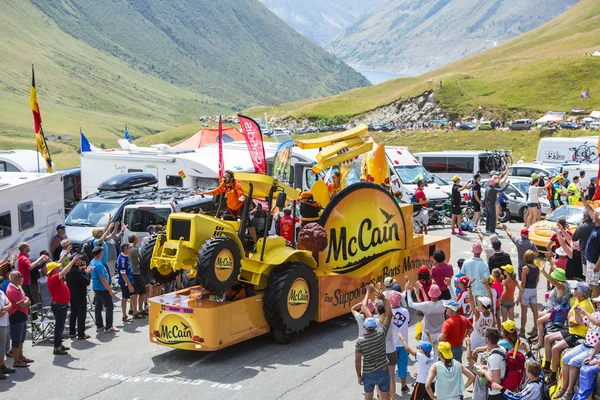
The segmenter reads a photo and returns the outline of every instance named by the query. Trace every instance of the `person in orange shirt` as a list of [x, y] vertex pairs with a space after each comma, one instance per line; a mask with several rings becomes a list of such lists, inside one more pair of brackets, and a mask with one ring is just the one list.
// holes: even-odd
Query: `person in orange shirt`
[[339, 171], [337, 171], [332, 174], [332, 183], [328, 184], [328, 188], [330, 196], [330, 200], [331, 199], [341, 190], [341, 175]]
[[218, 187], [211, 191], [197, 191], [196, 194], [201, 195], [208, 194], [214, 196], [225, 193], [228, 212], [235, 217], [240, 217], [243, 204], [245, 197], [241, 184], [235, 180], [234, 172], [227, 170], [224, 173], [222, 180]]
[[[208, 194], [213, 196], [225, 193], [226, 198], [226, 202], [228, 209], [228, 213], [235, 217], [241, 217], [243, 205], [246, 198], [243, 191], [242, 185], [235, 180], [234, 172], [227, 170], [224, 173], [222, 180], [218, 187], [211, 191], [197, 191], [196, 194], [201, 195]], [[258, 238], [257, 237], [256, 229], [252, 226], [248, 226], [248, 230], [255, 244]]]

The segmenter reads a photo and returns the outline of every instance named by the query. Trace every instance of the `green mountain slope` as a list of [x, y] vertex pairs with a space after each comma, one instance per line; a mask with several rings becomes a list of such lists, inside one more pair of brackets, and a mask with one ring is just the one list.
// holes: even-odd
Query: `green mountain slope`
[[539, 26], [555, 17], [577, 2], [577, 0], [448, 0], [391, 0], [381, 4], [331, 41], [328, 46], [330, 50], [350, 64], [359, 68], [383, 71], [408, 76], [416, 76], [496, 46]]
[[[568, 111], [573, 107], [600, 108], [600, 57], [585, 57], [582, 53], [600, 50], [600, 3], [596, 0], [580, 0], [577, 4], [558, 17], [546, 24], [503, 45], [415, 78], [392, 80], [376, 86], [353, 90], [331, 97], [267, 107], [258, 107], [247, 111], [259, 116], [265, 112], [282, 116], [324, 118], [349, 118], [404, 98], [411, 97], [432, 89], [443, 107], [452, 114], [463, 115], [487, 109], [500, 116], [518, 114], [539, 114], [549, 110]], [[588, 100], [578, 97], [584, 88], [589, 88], [591, 96]], [[439, 80], [443, 80], [443, 89], [439, 85]]]
[[122, 130], [125, 123], [129, 124], [131, 133], [138, 137], [197, 119], [197, 111], [215, 112], [228, 106], [209, 97], [201, 95], [133, 69], [123, 61], [99, 51], [65, 33], [49, 18], [28, 2], [20, 0], [4, 0], [0, 6], [0, 52], [2, 59], [0, 76], [0, 149], [19, 148], [35, 148], [32, 116], [29, 104], [29, 92], [31, 81], [31, 64], [35, 62], [36, 82], [44, 129], [47, 135], [71, 134], [74, 141], [48, 143], [59, 168], [78, 164], [77, 158], [73, 157], [79, 147], [78, 131], [81, 126], [89, 139], [97, 145], [115, 146], [117, 139], [122, 137]]
[[238, 107], [280, 101], [289, 101], [331, 94], [368, 84], [364, 78], [345, 64], [293, 30], [256, 0], [222, 0], [218, 1], [208, 0], [31, 0], [35, 5], [52, 19], [61, 29], [97, 49], [122, 59], [134, 68], [196, 92], [220, 99]]

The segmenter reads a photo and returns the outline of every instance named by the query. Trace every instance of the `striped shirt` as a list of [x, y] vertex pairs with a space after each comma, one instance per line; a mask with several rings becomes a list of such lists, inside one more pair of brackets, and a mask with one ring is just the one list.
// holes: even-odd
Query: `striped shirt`
[[358, 338], [356, 343], [356, 347], [355, 351], [362, 354], [363, 358], [363, 364], [362, 369], [364, 375], [387, 367], [388, 361], [386, 354], [386, 338], [388, 330], [388, 327], [381, 325], [372, 332]]

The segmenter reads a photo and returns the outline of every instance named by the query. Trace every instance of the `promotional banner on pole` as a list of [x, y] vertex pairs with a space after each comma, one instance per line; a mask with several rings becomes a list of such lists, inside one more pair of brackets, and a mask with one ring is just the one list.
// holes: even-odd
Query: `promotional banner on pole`
[[291, 167], [291, 154], [294, 144], [293, 140], [289, 140], [284, 142], [280, 144], [276, 151], [273, 167], [273, 177], [277, 178], [277, 179], [286, 183], [290, 183]]
[[224, 170], [223, 148], [223, 133], [222, 118], [223, 117], [219, 116], [219, 125], [218, 140], [219, 162], [219, 178], [222, 178], [224, 174], [225, 168]]
[[254, 165], [255, 173], [266, 174], [267, 172], [265, 154], [261, 131], [257, 122], [250, 118], [240, 114], [238, 117], [247, 145]]
[[32, 110], [34, 121], [34, 129], [36, 136], [36, 142], [38, 150], [41, 154], [44, 159], [45, 159], [48, 172], [53, 172], [52, 161], [50, 153], [44, 135], [42, 127], [42, 120], [40, 111], [37, 99], [37, 95], [36, 91], [34, 69], [32, 64], [32, 81], [30, 93], [30, 106]]

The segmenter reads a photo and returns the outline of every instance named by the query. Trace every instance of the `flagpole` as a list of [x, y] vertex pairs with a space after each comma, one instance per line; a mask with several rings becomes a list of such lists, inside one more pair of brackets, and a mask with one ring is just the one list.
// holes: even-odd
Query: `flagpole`
[[39, 156], [39, 150], [36, 145], [36, 152], [37, 166], [38, 174], [40, 173], [40, 169]]

